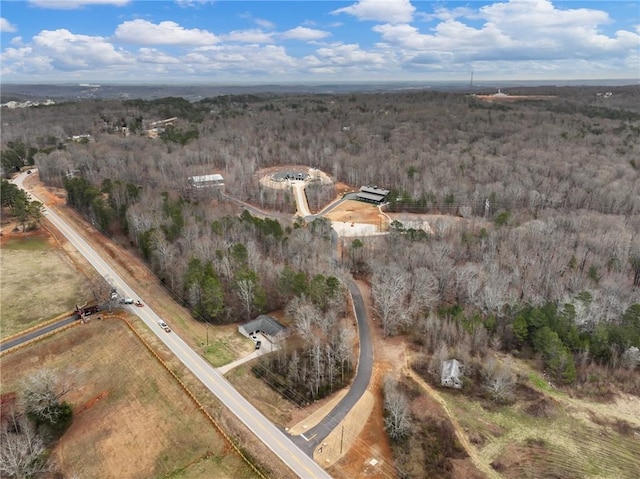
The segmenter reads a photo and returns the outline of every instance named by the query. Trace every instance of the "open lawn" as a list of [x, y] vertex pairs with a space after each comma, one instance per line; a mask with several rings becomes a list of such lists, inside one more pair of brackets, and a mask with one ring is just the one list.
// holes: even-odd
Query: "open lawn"
[[90, 298], [91, 291], [86, 288], [86, 280], [76, 270], [73, 264], [62, 250], [52, 246], [47, 236], [40, 234], [29, 236], [12, 238], [2, 242], [0, 269], [0, 338], [5, 338], [58, 315], [71, 312], [76, 304], [81, 304]]
[[27, 375], [41, 368], [49, 368], [73, 381], [73, 390], [63, 398], [73, 407], [74, 423], [51, 452], [65, 478], [75, 472], [82, 478], [149, 478], [154, 477], [191, 478], [251, 478], [256, 476], [209, 422], [174, 379], [147, 350], [125, 323], [117, 319], [105, 319], [79, 325], [40, 342], [2, 357], [0, 363], [2, 374], [1, 393], [18, 390], [20, 381]]
[[[252, 353], [255, 349], [254, 343], [240, 334], [235, 324], [227, 325], [211, 325], [207, 327], [204, 323], [202, 327], [204, 335], [201, 334], [194, 338], [201, 348], [202, 354], [207, 361], [214, 367], [220, 367]], [[189, 329], [195, 332], [197, 324], [192, 324]]]
[[260, 358], [241, 365], [228, 372], [225, 376], [234, 387], [246, 398], [264, 415], [275, 424], [281, 427], [286, 427], [290, 425], [294, 411], [298, 409], [293, 403], [283, 400], [281, 396], [263, 381], [257, 378], [251, 371], [251, 367], [259, 362]]

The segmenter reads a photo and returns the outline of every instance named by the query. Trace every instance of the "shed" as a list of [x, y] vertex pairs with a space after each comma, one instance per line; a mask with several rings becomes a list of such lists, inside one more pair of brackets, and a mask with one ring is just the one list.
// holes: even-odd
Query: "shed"
[[441, 385], [447, 387], [462, 388], [462, 378], [463, 366], [459, 361], [455, 359], [451, 359], [443, 362], [442, 366], [441, 375]]
[[271, 316], [265, 315], [261, 315], [253, 320], [238, 326], [238, 331], [246, 337], [249, 337], [251, 333], [258, 331], [262, 334], [266, 336], [272, 341], [278, 340], [286, 336], [287, 328]]

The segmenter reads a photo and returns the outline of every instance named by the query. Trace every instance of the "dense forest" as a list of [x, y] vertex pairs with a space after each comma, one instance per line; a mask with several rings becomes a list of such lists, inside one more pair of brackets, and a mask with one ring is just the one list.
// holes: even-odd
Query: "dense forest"
[[[227, 95], [191, 102], [176, 97], [156, 100], [82, 101], [3, 112], [2, 163], [4, 173], [35, 163], [45, 184], [67, 189], [69, 203], [97, 223], [105, 234], [123, 237], [136, 246], [168, 288], [191, 307], [195, 318], [220, 324], [243, 320], [261, 312], [283, 309], [293, 320], [299, 333], [297, 346], [274, 358], [270, 367], [290, 383], [295, 395], [317, 398], [347, 380], [352, 366], [344, 346], [353, 339], [340, 334], [339, 321], [346, 314], [341, 280], [353, 272], [370, 283], [373, 302], [385, 335], [405, 334], [434, 358], [482, 356], [489, 347], [540, 357], [555, 383], [570, 384], [580, 378], [580, 368], [593, 363], [608, 368], [634, 370], [640, 357], [640, 87], [520, 89], [509, 94], [546, 95], [550, 98], [488, 103], [471, 94], [429, 91], [335, 95]], [[260, 186], [256, 171], [278, 165], [310, 165], [355, 188], [369, 183], [391, 190], [387, 211], [438, 214], [457, 221], [434, 221], [432, 234], [418, 234], [393, 224], [389, 235], [353, 241], [344, 263], [334, 263], [329, 222], [320, 218], [309, 224], [286, 219], [295, 209], [292, 195]], [[243, 211], [225, 197], [192, 196], [187, 177], [215, 172], [224, 175], [225, 194], [274, 213], [264, 218]], [[310, 207], [317, 210], [337, 194], [332, 185], [308, 190]], [[148, 123], [174, 117], [178, 119], [153, 139], [141, 135]], [[640, 390], [637, 380], [623, 386], [637, 394]]]

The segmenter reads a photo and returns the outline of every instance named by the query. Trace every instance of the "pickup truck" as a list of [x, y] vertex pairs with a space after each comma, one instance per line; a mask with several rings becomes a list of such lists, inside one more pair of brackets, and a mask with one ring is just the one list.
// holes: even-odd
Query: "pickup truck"
[[171, 330], [167, 324], [164, 321], [160, 320], [158, 322], [159, 326], [167, 332], [171, 332]]

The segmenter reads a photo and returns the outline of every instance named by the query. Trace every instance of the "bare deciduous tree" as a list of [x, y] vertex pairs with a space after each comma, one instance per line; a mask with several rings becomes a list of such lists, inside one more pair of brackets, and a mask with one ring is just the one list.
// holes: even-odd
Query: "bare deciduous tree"
[[242, 279], [237, 281], [237, 293], [246, 312], [247, 320], [251, 319], [251, 313], [252, 309], [253, 301], [256, 291], [256, 286], [255, 282], [250, 279]]
[[61, 398], [72, 389], [70, 384], [65, 381], [61, 376], [52, 371], [47, 369], [43, 369], [27, 377], [23, 383], [23, 391], [21, 399], [22, 406], [27, 413], [32, 413], [52, 424], [57, 422], [62, 411], [58, 406]]
[[408, 402], [404, 394], [399, 391], [393, 379], [387, 378], [384, 383], [384, 394], [385, 428], [389, 436], [392, 441], [400, 441], [409, 435], [411, 428], [411, 416]]
[[384, 335], [388, 336], [396, 333], [401, 320], [401, 312], [404, 306], [404, 302], [408, 289], [408, 275], [403, 271], [398, 268], [384, 268], [373, 275], [371, 290], [375, 309], [382, 323]]
[[516, 380], [512, 371], [512, 366], [510, 362], [501, 363], [491, 356], [484, 363], [482, 367], [483, 386], [489, 393], [496, 402], [505, 403], [509, 402], [513, 399], [515, 391]]
[[9, 478], [24, 479], [51, 471], [52, 467], [47, 461], [45, 455], [46, 448], [43, 440], [37, 433], [35, 427], [23, 416], [14, 411], [7, 415], [7, 420], [2, 426], [0, 432], [0, 476]]

